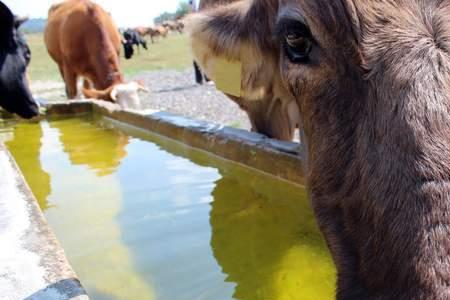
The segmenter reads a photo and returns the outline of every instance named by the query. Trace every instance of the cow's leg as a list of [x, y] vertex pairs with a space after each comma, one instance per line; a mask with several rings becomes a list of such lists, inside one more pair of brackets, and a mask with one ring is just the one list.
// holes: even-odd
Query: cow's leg
[[65, 81], [64, 77], [64, 73], [63, 68], [62, 66], [58, 64], [58, 68], [61, 76], [63, 80], [64, 81]]
[[196, 83], [201, 85], [202, 83], [203, 85], [203, 74], [198, 65], [194, 60], [193, 65], [194, 65], [195, 77]]
[[209, 83], [210, 81], [211, 83], [211, 79], [204, 73], [203, 72], [203, 76], [205, 80], [205, 82]]
[[69, 100], [70, 99], [75, 99], [77, 95], [77, 77], [76, 73], [71, 70], [67, 67], [65, 66], [63, 71], [65, 84], [66, 84], [66, 94]]

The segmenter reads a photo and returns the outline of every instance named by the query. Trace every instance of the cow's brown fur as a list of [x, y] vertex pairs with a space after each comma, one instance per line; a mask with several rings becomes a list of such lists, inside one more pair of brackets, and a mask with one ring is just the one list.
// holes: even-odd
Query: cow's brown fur
[[135, 31], [139, 33], [142, 37], [144, 37], [149, 34], [149, 32], [151, 29], [151, 27], [138, 27], [134, 28]]
[[[50, 8], [47, 26], [45, 32], [45, 41], [49, 54], [58, 65], [62, 76], [66, 84], [66, 91], [69, 99], [75, 98], [77, 94], [77, 78], [81, 76], [89, 79], [97, 90], [109, 90], [112, 86], [125, 82], [119, 67], [119, 55], [121, 44], [121, 38], [117, 28], [109, 14], [98, 5], [88, 0], [69, 0]], [[105, 100], [111, 100], [108, 93], [103, 93], [101, 97]]]
[[[259, 74], [270, 71], [280, 74], [284, 85], [297, 100], [307, 138], [309, 158], [307, 174], [310, 196], [319, 224], [331, 250], [338, 272], [337, 299], [418, 300], [439, 300], [450, 299], [450, 32], [450, 0], [425, 1], [421, 0], [244, 0], [236, 4], [207, 11], [191, 18], [191, 29], [195, 47], [204, 49], [203, 55], [237, 58], [243, 46], [260, 55], [244, 71], [257, 82]], [[287, 58], [285, 49], [286, 29], [301, 23], [309, 27], [314, 43], [308, 62], [294, 63]], [[258, 66], [262, 57], [270, 57], [276, 65]], [[252, 89], [251, 81], [245, 88]]]
[[[277, 63], [273, 58], [251, 48], [245, 46], [235, 47], [231, 44], [226, 44], [233, 41], [227, 38], [219, 43], [212, 45], [208, 45], [213, 51], [220, 50], [215, 48], [216, 46], [221, 47], [225, 50], [240, 49], [235, 53], [226, 53], [225, 56], [242, 61], [244, 70], [249, 68], [253, 69], [244, 71], [244, 76], [242, 84], [244, 88], [241, 97], [228, 96], [236, 103], [247, 113], [252, 126], [252, 130], [280, 140], [292, 140], [294, 137], [295, 129], [301, 126], [298, 114], [298, 108], [294, 98], [289, 93], [283, 85], [279, 74], [273, 71]], [[214, 80], [214, 73], [211, 68], [212, 68], [214, 57], [208, 54], [210, 51], [201, 47], [197, 48], [200, 43], [196, 42], [193, 49], [199, 63], [207, 75]], [[202, 0], [200, 3], [200, 10], [213, 11], [221, 11], [226, 10], [225, 5], [239, 2], [236, 0]], [[206, 42], [210, 39], [209, 35], [215, 32], [199, 32], [199, 36], [194, 32], [194, 41], [201, 40]], [[264, 17], [255, 15], [255, 21]], [[233, 35], [233, 31], [230, 27], [229, 34]], [[251, 60], [252, 64], [246, 62]]]

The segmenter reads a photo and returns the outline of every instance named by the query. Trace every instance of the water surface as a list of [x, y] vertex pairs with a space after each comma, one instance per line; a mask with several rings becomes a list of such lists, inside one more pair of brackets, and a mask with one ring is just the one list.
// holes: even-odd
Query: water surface
[[31, 123], [14, 124], [0, 130], [0, 138], [8, 140], [6, 145], [15, 157], [49, 222], [66, 252], [68, 258], [92, 299], [207, 300], [235, 299], [246, 300], [333, 299], [335, 275], [333, 265], [315, 222], [304, 189], [197, 151], [161, 137], [125, 127], [115, 127], [107, 120], [91, 117], [84, 117]]

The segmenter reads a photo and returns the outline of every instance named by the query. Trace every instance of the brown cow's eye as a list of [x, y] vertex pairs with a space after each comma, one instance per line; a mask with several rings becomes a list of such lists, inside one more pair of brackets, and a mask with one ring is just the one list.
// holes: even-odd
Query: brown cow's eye
[[286, 54], [290, 60], [294, 63], [304, 63], [308, 62], [310, 53], [312, 49], [313, 44], [311, 38], [302, 30], [288, 30], [285, 35], [285, 50]]

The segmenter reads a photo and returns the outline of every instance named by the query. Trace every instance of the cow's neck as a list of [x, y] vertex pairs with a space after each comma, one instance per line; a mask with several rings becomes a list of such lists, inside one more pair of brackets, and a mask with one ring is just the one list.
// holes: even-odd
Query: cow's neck
[[96, 71], [95, 78], [96, 76], [95, 85], [97, 89], [105, 89], [113, 85], [124, 82], [124, 78], [122, 74], [119, 69], [119, 60], [116, 48], [114, 46], [110, 36], [107, 31], [103, 29], [98, 32], [99, 42], [94, 50], [97, 55], [94, 55], [95, 59]]

